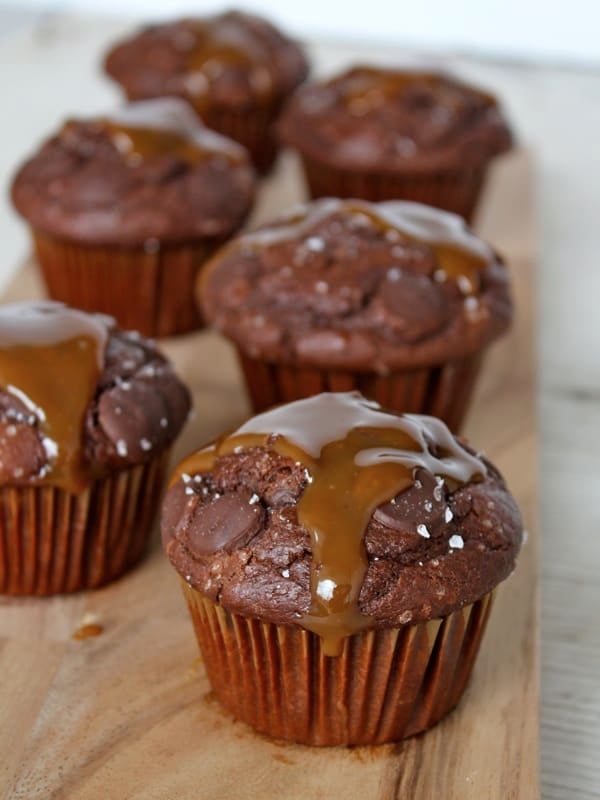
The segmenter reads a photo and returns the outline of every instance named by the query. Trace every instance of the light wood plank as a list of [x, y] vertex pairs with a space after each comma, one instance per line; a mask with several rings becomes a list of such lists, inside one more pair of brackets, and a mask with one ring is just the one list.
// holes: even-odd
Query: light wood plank
[[[501, 589], [472, 682], [458, 710], [426, 735], [391, 747], [321, 750], [270, 742], [229, 718], [210, 698], [209, 687], [197, 654], [190, 626], [174, 575], [155, 542], [150, 556], [137, 571], [108, 588], [75, 598], [3, 603], [0, 607], [0, 632], [9, 637], [8, 646], [21, 653], [26, 630], [39, 644], [24, 668], [15, 667], [0, 681], [0, 709], [7, 704], [20, 732], [2, 753], [14, 800], [95, 800], [109, 796], [137, 800], [217, 798], [344, 798], [479, 800], [532, 800], [538, 796], [538, 612], [537, 587], [535, 375], [532, 332], [534, 295], [535, 228], [531, 213], [529, 160], [522, 153], [504, 161], [495, 175], [479, 225], [511, 262], [519, 313], [513, 332], [491, 351], [467, 426], [467, 435], [501, 466], [524, 512], [530, 535], [516, 572]], [[202, 333], [164, 343], [194, 393], [198, 410], [177, 447], [177, 457], [241, 420], [248, 410], [231, 348], [212, 333]], [[263, 192], [257, 219], [294, 200], [295, 163], [288, 158], [276, 179]], [[84, 611], [93, 612], [106, 630], [98, 638], [75, 642], [70, 637]], [[12, 297], [37, 296], [40, 290], [31, 266], [21, 272], [7, 294]], [[32, 700], [15, 713], [31, 688]]]
[[16, 639], [0, 638], [0, 796], [7, 800], [12, 796], [12, 789], [20, 769], [21, 754], [30, 739], [31, 729], [39, 715], [42, 706], [51, 687], [57, 670], [62, 660], [64, 647], [58, 643], [46, 642], [40, 639], [36, 641], [20, 641]]

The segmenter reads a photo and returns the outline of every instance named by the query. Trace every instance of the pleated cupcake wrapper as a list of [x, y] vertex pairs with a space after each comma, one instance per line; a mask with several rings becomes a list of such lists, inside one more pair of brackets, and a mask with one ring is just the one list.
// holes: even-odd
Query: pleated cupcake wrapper
[[151, 534], [167, 464], [168, 452], [164, 452], [143, 465], [113, 473], [108, 477], [94, 482], [83, 492], [75, 494], [53, 487], [0, 487], [0, 594], [19, 595], [49, 595], [95, 588], [117, 578], [135, 564], [143, 555]]
[[466, 414], [479, 371], [483, 353], [477, 353], [464, 359], [452, 361], [442, 365], [394, 372], [383, 376], [373, 373], [323, 369], [271, 363], [249, 357], [238, 349], [238, 356], [244, 375], [251, 403], [256, 413], [275, 405], [314, 395], [322, 392], [358, 390], [365, 396], [378, 402], [383, 406], [396, 411], [428, 414], [442, 418], [453, 431], [458, 432]]
[[[206, 109], [201, 102], [196, 106], [191, 97], [186, 97], [206, 126], [242, 144], [249, 152], [255, 167], [259, 173], [266, 174], [272, 167], [277, 155], [279, 147], [274, 130], [274, 125], [282, 107], [283, 101], [279, 100], [262, 106], [233, 108], [215, 107]], [[128, 99], [133, 102], [142, 98], [133, 94], [128, 94]]]
[[475, 603], [444, 618], [419, 624], [364, 632], [345, 639], [341, 655], [333, 657], [324, 656], [320, 637], [299, 627], [273, 624], [229, 613], [183, 582], [183, 587], [209, 679], [216, 697], [233, 716], [269, 736], [311, 745], [344, 745], [377, 744], [400, 740], [431, 727], [457, 705], [468, 682], [489, 615], [493, 594], [488, 594]]
[[333, 167], [303, 156], [302, 161], [311, 196], [315, 198], [332, 196], [346, 198], [359, 198], [374, 202], [398, 199], [414, 201], [437, 207], [463, 216], [468, 221], [472, 220], [485, 180], [486, 168], [482, 167], [451, 172], [440, 172], [429, 175], [407, 174], [403, 176], [386, 173], [360, 173]]
[[101, 247], [81, 245], [56, 238], [34, 230], [33, 235], [36, 254], [50, 297], [87, 311], [98, 311], [114, 316], [124, 329], [136, 330], [147, 336], [158, 337], [183, 333], [202, 327], [203, 323], [194, 299], [194, 287], [199, 270], [219, 244], [215, 242], [161, 247], [153, 253], [140, 248]]
[[232, 139], [243, 145], [249, 152], [256, 170], [262, 174], [266, 174], [272, 167], [278, 152], [278, 143], [274, 133], [274, 124], [280, 110], [281, 103], [277, 102], [261, 107], [232, 109], [220, 108], [215, 108], [204, 111], [201, 107], [197, 109], [199, 115], [207, 126]]

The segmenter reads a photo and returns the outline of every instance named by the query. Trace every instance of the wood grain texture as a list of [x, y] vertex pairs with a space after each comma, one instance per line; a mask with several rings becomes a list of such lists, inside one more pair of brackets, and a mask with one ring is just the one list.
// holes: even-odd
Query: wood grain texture
[[[538, 606], [537, 587], [535, 370], [533, 352], [535, 225], [532, 216], [531, 178], [528, 157], [518, 154], [502, 161], [494, 175], [477, 228], [505, 254], [512, 268], [518, 314], [512, 333], [490, 351], [467, 425], [467, 435], [501, 467], [525, 515], [529, 537], [514, 575], [501, 587], [471, 684], [458, 710], [430, 732], [392, 747], [320, 750], [268, 741], [229, 717], [213, 702], [175, 575], [160, 551], [156, 537], [150, 554], [140, 568], [113, 585], [89, 594], [45, 600], [0, 600], [0, 753], [0, 796], [12, 800], [197, 800], [201, 798], [279, 798], [287, 800], [339, 797], [384, 800], [443, 798], [447, 800], [528, 800], [538, 797]], [[178, 445], [177, 457], [244, 419], [248, 406], [230, 346], [207, 332], [165, 342], [165, 348], [194, 392], [197, 410]], [[287, 161], [262, 192], [257, 217], [262, 218], [298, 199], [294, 161]], [[33, 268], [23, 269], [7, 294], [12, 297], [39, 296], [40, 288]], [[76, 641], [71, 638], [86, 613], [92, 613], [105, 630], [99, 637]]]

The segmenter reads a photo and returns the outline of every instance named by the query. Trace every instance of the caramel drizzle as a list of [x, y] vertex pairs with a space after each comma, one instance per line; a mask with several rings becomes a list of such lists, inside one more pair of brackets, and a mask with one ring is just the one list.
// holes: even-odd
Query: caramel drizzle
[[[173, 97], [132, 103], [117, 111], [94, 121], [95, 125], [107, 134], [128, 165], [134, 167], [147, 160], [164, 156], [176, 157], [185, 163], [198, 164], [219, 156], [231, 164], [241, 163], [244, 157], [242, 149], [233, 142], [204, 127], [191, 109], [186, 106], [185, 101]], [[61, 136], [68, 136], [79, 122], [69, 121], [64, 125]]]
[[124, 125], [109, 119], [102, 121], [102, 126], [111, 138], [116, 147], [130, 165], [135, 165], [148, 159], [167, 155], [177, 157], [187, 163], [199, 163], [207, 160], [215, 154], [200, 147], [195, 141], [174, 130], [162, 129], [147, 127], [136, 127]]
[[227, 254], [249, 250], [261, 251], [275, 245], [295, 241], [301, 244], [303, 238], [316, 234], [315, 229], [329, 217], [339, 215], [343, 217], [357, 215], [364, 217], [384, 236], [391, 230], [398, 234], [398, 243], [413, 242], [431, 247], [437, 260], [436, 279], [460, 282], [462, 292], [467, 295], [475, 294], [479, 290], [481, 273], [495, 258], [493, 250], [467, 227], [461, 217], [416, 203], [403, 201], [390, 201], [373, 204], [358, 200], [344, 200], [327, 198], [293, 209], [288, 216], [281, 217], [277, 226], [242, 234], [220, 251], [219, 255], [203, 270], [203, 281], [207, 281], [212, 270]]
[[267, 447], [302, 464], [307, 471], [307, 483], [297, 505], [298, 521], [311, 535], [311, 609], [298, 622], [322, 638], [324, 652], [329, 655], [339, 654], [344, 638], [369, 626], [373, 620], [360, 612], [359, 597], [368, 563], [363, 534], [375, 509], [413, 485], [416, 470], [423, 469], [448, 481], [450, 489], [484, 477], [486, 470], [481, 460], [464, 450], [441, 421], [431, 417], [392, 414], [355, 393], [320, 395], [283, 406], [254, 417], [235, 432], [190, 457], [179, 465], [173, 478], [210, 471], [219, 456], [253, 447]]
[[378, 95], [382, 98], [389, 99], [404, 92], [415, 85], [423, 85], [433, 89], [445, 81], [442, 75], [414, 70], [398, 71], [365, 67], [357, 67], [348, 74], [331, 80], [328, 85], [338, 86], [342, 93], [344, 103], [351, 106], [356, 101], [369, 101], [372, 95]]
[[96, 623], [89, 623], [81, 626], [73, 633], [72, 638], [76, 640], [82, 640], [101, 635], [104, 630], [103, 626]]
[[442, 86], [447, 86], [480, 98], [489, 106], [497, 106], [497, 101], [493, 96], [483, 91], [466, 86], [442, 73], [426, 72], [421, 70], [408, 68], [401, 70], [396, 70], [362, 66], [353, 68], [351, 72], [341, 77], [333, 78], [328, 85], [337, 86], [341, 91], [344, 103], [349, 106], [357, 102], [364, 102], [369, 106], [372, 100], [389, 100], [403, 94], [414, 87], [418, 88], [425, 87], [433, 91]]
[[[266, 99], [272, 95], [275, 83], [271, 65], [259, 42], [243, 26], [234, 13], [219, 15], [204, 20], [193, 19], [185, 21], [186, 27], [194, 37], [194, 43], [188, 56], [186, 66], [189, 73], [202, 76], [203, 80], [193, 80], [186, 83], [189, 94], [193, 96], [194, 105], [201, 110], [208, 104], [211, 83], [230, 67], [238, 68], [247, 75], [253, 89], [259, 97]], [[259, 71], [261, 81], [252, 79]]]
[[92, 479], [89, 465], [85, 462], [82, 444], [86, 413], [95, 393], [103, 363], [107, 334], [106, 319], [85, 314], [57, 303], [18, 303], [0, 306], [0, 387], [17, 397], [36, 418], [48, 459], [48, 467], [34, 480], [36, 484], [57, 486], [73, 493], [81, 492]]

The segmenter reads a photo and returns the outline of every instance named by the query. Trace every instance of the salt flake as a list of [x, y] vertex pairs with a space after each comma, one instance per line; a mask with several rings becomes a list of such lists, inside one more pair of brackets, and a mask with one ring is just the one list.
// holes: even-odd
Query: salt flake
[[454, 549], [463, 549], [464, 545], [464, 541], [462, 536], [455, 534], [449, 538], [449, 546]]
[[307, 249], [314, 252], [322, 252], [325, 248], [325, 244], [324, 240], [320, 237], [316, 236], [312, 236], [307, 238], [304, 243]]

